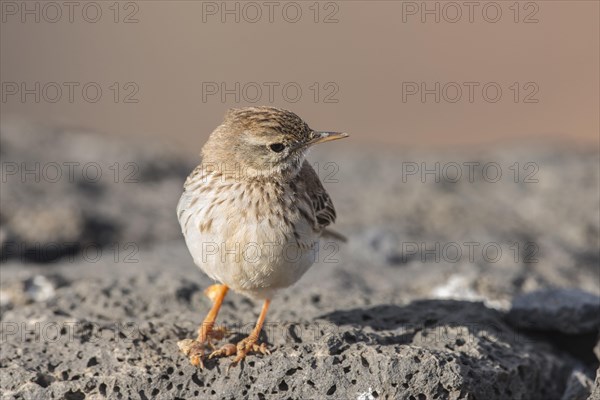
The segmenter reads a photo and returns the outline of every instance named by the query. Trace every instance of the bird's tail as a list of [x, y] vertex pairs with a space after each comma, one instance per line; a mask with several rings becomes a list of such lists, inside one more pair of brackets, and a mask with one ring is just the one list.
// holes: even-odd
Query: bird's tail
[[322, 231], [323, 236], [328, 237], [335, 239], [344, 243], [348, 242], [348, 239], [343, 235], [333, 230], [327, 228]]

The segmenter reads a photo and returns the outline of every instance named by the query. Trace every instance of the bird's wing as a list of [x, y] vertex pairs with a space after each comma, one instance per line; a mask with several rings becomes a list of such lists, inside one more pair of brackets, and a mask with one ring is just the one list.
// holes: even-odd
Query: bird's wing
[[336, 219], [336, 212], [332, 200], [323, 186], [317, 174], [307, 161], [304, 161], [300, 174], [300, 175], [305, 186], [307, 195], [309, 199], [313, 209], [315, 228], [320, 232], [324, 231], [326, 227], [334, 223]]

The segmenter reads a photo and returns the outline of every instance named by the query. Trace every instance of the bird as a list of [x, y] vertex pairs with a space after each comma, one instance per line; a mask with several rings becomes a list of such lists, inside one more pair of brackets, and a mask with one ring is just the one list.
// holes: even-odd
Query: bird
[[[212, 301], [212, 306], [199, 328], [197, 339], [185, 339], [178, 342], [179, 349], [188, 357], [192, 365], [204, 367], [205, 358], [236, 356], [230, 366], [241, 362], [251, 352], [271, 354], [265, 344], [258, 341], [271, 301], [278, 292], [294, 284], [315, 263], [320, 238], [324, 236], [344, 240], [343, 236], [328, 228], [336, 219], [336, 213], [332, 200], [315, 171], [306, 159], [307, 152], [313, 145], [349, 137], [348, 133], [314, 130], [294, 112], [274, 107], [260, 106], [229, 109], [226, 113], [223, 121], [211, 134], [201, 150], [201, 162], [187, 177], [177, 208], [177, 215], [186, 244], [195, 264], [216, 283], [206, 289], [205, 293]], [[228, 333], [225, 327], [214, 327], [217, 316], [229, 289], [240, 294], [263, 303], [259, 317], [249, 336], [235, 344], [226, 344], [217, 349], [212, 342], [221, 339]], [[209, 355], [207, 349], [214, 350]]]

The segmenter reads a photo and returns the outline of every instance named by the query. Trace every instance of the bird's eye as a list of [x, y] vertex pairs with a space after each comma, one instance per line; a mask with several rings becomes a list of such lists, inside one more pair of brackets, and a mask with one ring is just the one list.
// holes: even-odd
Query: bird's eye
[[274, 143], [269, 146], [271, 150], [277, 153], [278, 153], [282, 152], [285, 148], [285, 145], [281, 143]]

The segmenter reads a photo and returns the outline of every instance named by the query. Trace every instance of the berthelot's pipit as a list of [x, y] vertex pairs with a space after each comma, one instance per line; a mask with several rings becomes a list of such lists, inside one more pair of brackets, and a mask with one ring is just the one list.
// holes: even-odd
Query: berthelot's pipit
[[207, 347], [214, 349], [211, 340], [223, 338], [224, 330], [214, 326], [219, 309], [229, 288], [248, 297], [264, 301], [257, 323], [249, 336], [235, 345], [228, 344], [211, 353], [209, 357], [236, 355], [232, 365], [243, 359], [251, 351], [269, 353], [264, 344], [259, 345], [258, 340], [271, 299], [277, 291], [295, 283], [313, 264], [320, 237], [328, 234], [335, 237], [326, 227], [335, 221], [336, 215], [331, 199], [314, 170], [305, 159], [306, 152], [312, 145], [347, 137], [345, 133], [314, 131], [298, 115], [286, 110], [269, 107], [251, 107], [229, 110], [222, 124], [215, 129], [202, 149], [202, 162], [187, 178], [177, 209], [177, 213], [187, 245], [195, 263], [211, 278], [219, 283], [209, 287], [205, 292], [214, 304], [198, 330], [198, 338], [182, 340], [177, 344], [193, 364], [202, 366]]

